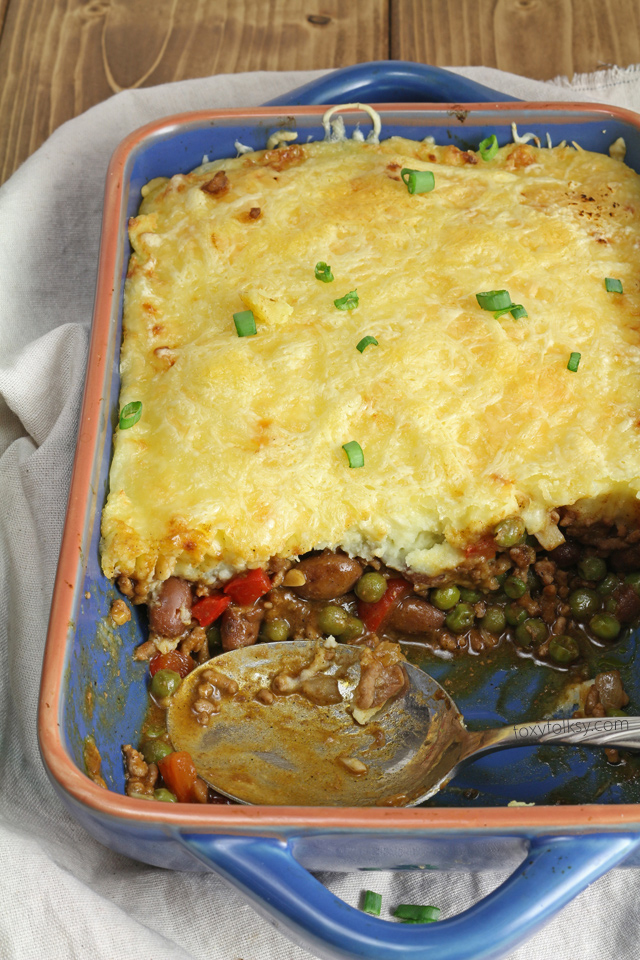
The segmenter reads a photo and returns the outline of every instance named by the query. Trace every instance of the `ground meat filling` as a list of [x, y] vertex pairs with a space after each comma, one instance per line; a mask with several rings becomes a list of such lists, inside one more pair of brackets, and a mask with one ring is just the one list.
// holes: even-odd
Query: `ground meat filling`
[[[467, 560], [458, 568], [435, 577], [389, 569], [380, 562], [351, 557], [340, 551], [313, 552], [296, 560], [274, 558], [265, 570], [247, 571], [221, 584], [192, 584], [176, 576], [165, 580], [148, 599], [149, 637], [134, 653], [134, 658], [150, 662], [152, 697], [159, 706], [186, 672], [220, 653], [263, 642], [333, 637], [339, 642], [365, 646], [356, 706], [363, 712], [377, 707], [401, 691], [405, 682], [400, 645], [404, 642], [419, 643], [441, 657], [479, 656], [501, 644], [513, 644], [520, 655], [564, 670], [582, 663], [584, 670], [589, 653], [623, 638], [630, 625], [640, 622], [640, 531], [621, 525], [581, 525], [570, 509], [557, 516], [567, 535], [564, 543], [548, 552], [526, 533], [520, 518], [510, 518], [467, 550]], [[168, 800], [173, 772], [158, 751], [148, 748], [146, 756], [127, 745], [124, 750], [128, 795]], [[614, 715], [629, 703], [617, 670], [597, 674], [587, 696], [583, 713], [588, 716]], [[200, 691], [199, 707], [204, 723], [217, 708], [217, 689]], [[198, 777], [189, 789], [192, 802], [226, 802], [203, 788]], [[127, 576], [118, 581], [123, 593], [137, 603], [141, 598], [138, 585]], [[333, 693], [313, 688], [305, 694], [319, 702], [330, 702]], [[619, 762], [617, 751], [606, 751], [609, 762]]]
[[[334, 550], [311, 554], [296, 562], [275, 560], [267, 571], [267, 588], [248, 602], [231, 602], [211, 624], [192, 618], [192, 608], [203, 598], [220, 593], [220, 586], [194, 585], [174, 576], [165, 581], [149, 604], [150, 639], [135, 652], [138, 659], [146, 659], [173, 644], [202, 662], [218, 648], [227, 651], [261, 642], [299, 638], [314, 639], [331, 634], [341, 641], [371, 645], [382, 639], [400, 642], [408, 638], [449, 654], [480, 653], [502, 642], [513, 642], [521, 652], [562, 666], [580, 657], [584, 637], [600, 645], [618, 639], [626, 626], [640, 620], [640, 547], [637, 532], [621, 527], [608, 529], [573, 526], [573, 537], [551, 552], [543, 551], [532, 537], [501, 550], [491, 538], [483, 538], [461, 568], [433, 578], [387, 569], [379, 561], [369, 562]], [[382, 586], [379, 594], [363, 592], [359, 587], [373, 575]]]
[[158, 766], [154, 763], [147, 763], [141, 753], [128, 744], [123, 747], [126, 777], [126, 792], [129, 797], [136, 797], [153, 798], [154, 790], [158, 777]]

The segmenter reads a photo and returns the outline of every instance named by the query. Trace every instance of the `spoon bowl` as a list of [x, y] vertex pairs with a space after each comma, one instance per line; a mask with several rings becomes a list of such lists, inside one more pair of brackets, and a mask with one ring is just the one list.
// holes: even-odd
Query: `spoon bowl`
[[[255, 804], [364, 806], [381, 805], [409, 805], [423, 800], [426, 771], [432, 771], [434, 792], [456, 761], [464, 725], [456, 707], [438, 683], [418, 668], [403, 663], [408, 681], [405, 692], [386, 703], [370, 721], [362, 726], [353, 719], [353, 695], [360, 679], [361, 646], [335, 644], [332, 659], [322, 675], [335, 677], [342, 698], [339, 703], [317, 704], [299, 692], [274, 697], [272, 704], [260, 701], [279, 673], [295, 676], [310, 663], [318, 646], [312, 640], [261, 644], [225, 653], [190, 672], [169, 702], [167, 723], [173, 747], [190, 753], [199, 774], [217, 791], [239, 802]], [[199, 722], [192, 707], [212, 668], [238, 684], [238, 693], [220, 700], [220, 710], [205, 724]]]

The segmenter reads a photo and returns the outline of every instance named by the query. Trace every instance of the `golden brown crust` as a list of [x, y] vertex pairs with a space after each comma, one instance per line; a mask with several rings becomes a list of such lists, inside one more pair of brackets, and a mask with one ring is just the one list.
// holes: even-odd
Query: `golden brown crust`
[[[143, 415], [134, 427], [118, 432], [103, 525], [103, 569], [108, 576], [127, 576], [137, 603], [151, 585], [174, 575], [211, 582], [243, 569], [327, 546], [435, 581], [449, 571], [483, 566], [468, 550], [505, 517], [518, 514], [549, 549], [561, 542], [555, 509], [573, 504], [580, 517], [612, 519], [636, 512], [640, 475], [638, 416], [640, 286], [638, 277], [640, 187], [638, 175], [615, 159], [565, 147], [542, 151], [526, 143], [506, 147], [488, 164], [472, 152], [393, 138], [379, 145], [351, 143], [292, 145], [223, 162], [150, 184], [139, 214], [129, 223], [133, 250], [126, 290], [121, 404], [141, 400]], [[498, 318], [477, 306], [475, 293], [501, 287], [528, 310], [528, 319]], [[404, 167], [434, 170], [437, 185], [431, 193], [411, 196], [397, 174]], [[255, 314], [257, 335], [236, 336], [232, 314], [248, 309]], [[365, 468], [349, 470], [342, 444], [357, 439], [365, 454]], [[336, 309], [333, 301], [356, 289], [360, 305], [353, 311]], [[330, 263], [335, 279], [330, 285], [313, 276], [317, 261]], [[622, 279], [624, 295], [605, 292], [605, 275]], [[379, 341], [361, 353], [354, 347], [369, 332]], [[572, 351], [582, 353], [578, 373], [566, 369]]]

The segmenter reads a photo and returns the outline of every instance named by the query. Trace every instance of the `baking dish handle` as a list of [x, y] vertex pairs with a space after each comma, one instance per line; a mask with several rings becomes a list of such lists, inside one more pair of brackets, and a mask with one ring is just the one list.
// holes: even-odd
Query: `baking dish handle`
[[640, 844], [640, 834], [615, 833], [564, 837], [540, 837], [532, 840], [527, 857], [512, 875], [491, 894], [458, 916], [428, 925], [392, 923], [364, 913], [342, 902], [294, 859], [289, 844], [272, 838], [181, 834], [180, 838], [195, 857], [235, 886], [265, 918], [315, 955], [332, 960], [362, 959], [377, 960], [498, 960], [524, 941], [589, 884], [628, 857]]
[[359, 64], [335, 70], [307, 84], [268, 102], [265, 106], [296, 106], [353, 102], [396, 103], [400, 102], [439, 103], [517, 102], [516, 98], [490, 88], [444, 69], [419, 63], [396, 61], [380, 61]]

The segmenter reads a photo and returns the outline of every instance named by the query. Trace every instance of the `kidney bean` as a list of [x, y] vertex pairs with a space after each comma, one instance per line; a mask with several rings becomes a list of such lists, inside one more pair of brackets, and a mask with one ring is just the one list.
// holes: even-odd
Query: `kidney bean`
[[232, 606], [227, 609], [222, 616], [220, 623], [220, 630], [222, 647], [224, 651], [228, 651], [255, 644], [264, 615], [263, 608], [256, 606]]
[[575, 541], [567, 540], [548, 554], [549, 559], [556, 563], [556, 565], [562, 569], [565, 569], [575, 565], [582, 556], [582, 552], [579, 546]]
[[376, 690], [373, 702], [373, 706], [381, 706], [389, 699], [394, 696], [405, 687], [406, 681], [406, 676], [401, 664], [395, 664], [384, 669], [382, 676], [376, 681]]
[[[190, 619], [192, 597], [189, 583], [182, 578], [172, 577], [163, 582], [156, 602], [149, 604], [148, 609], [149, 622], [151, 630], [163, 637], [177, 637], [183, 633]], [[181, 613], [183, 609], [188, 615], [186, 624], [182, 618]]]
[[627, 584], [623, 584], [613, 592], [613, 596], [616, 602], [616, 606], [615, 615], [618, 620], [624, 623], [630, 623], [636, 620], [640, 615], [640, 598], [631, 585]]
[[441, 627], [445, 619], [445, 612], [438, 609], [430, 603], [417, 597], [407, 597], [401, 601], [391, 612], [387, 620], [387, 626], [402, 632], [410, 634], [428, 633]]
[[635, 545], [626, 549], [618, 551], [614, 551], [611, 555], [610, 562], [613, 568], [617, 572], [630, 572], [640, 570], [640, 545]]
[[383, 705], [388, 699], [396, 694], [405, 686], [406, 680], [405, 674], [400, 664], [396, 664], [386, 667], [378, 661], [374, 661], [361, 667], [361, 678], [355, 693], [356, 706], [364, 710]]
[[594, 681], [594, 686], [598, 691], [600, 702], [605, 710], [620, 709], [629, 703], [629, 697], [624, 691], [620, 673], [617, 669], [597, 674]]
[[295, 569], [305, 575], [306, 582], [302, 585], [295, 588], [296, 593], [305, 600], [330, 600], [344, 595], [353, 588], [363, 572], [363, 567], [359, 562], [341, 553], [328, 552], [315, 556], [309, 557], [301, 561]]

